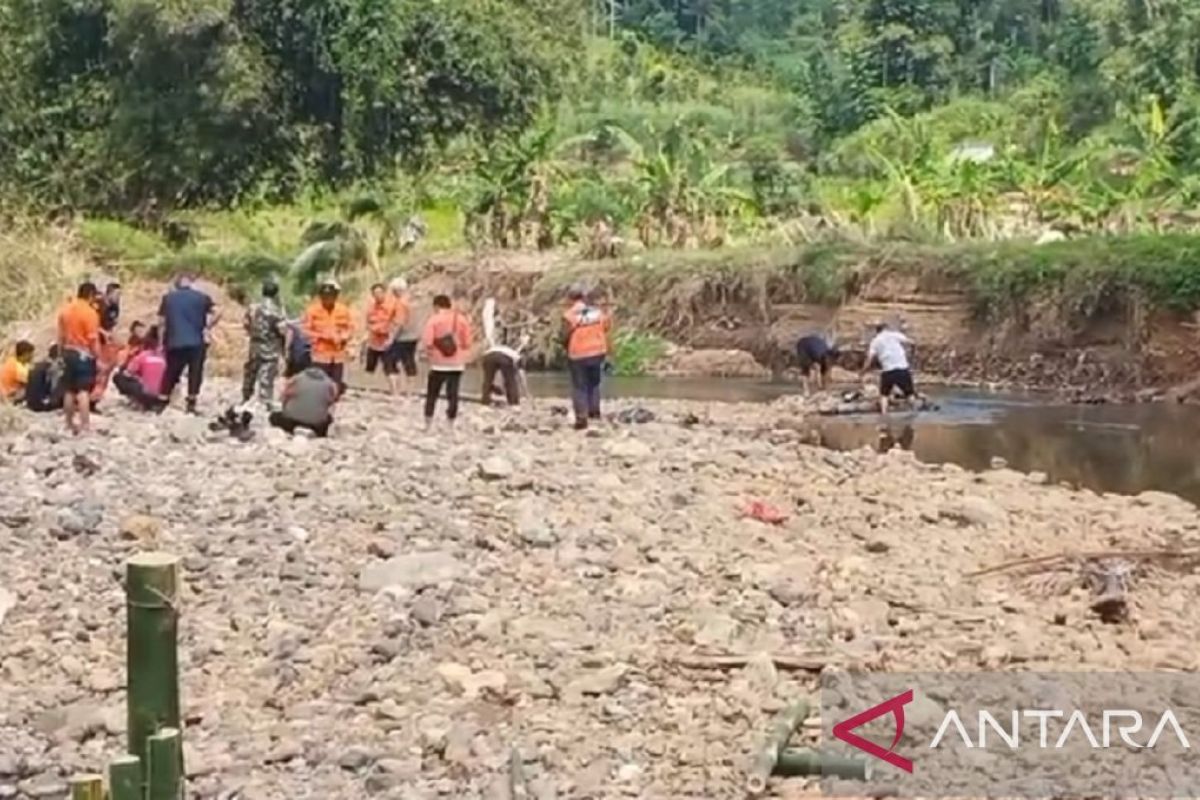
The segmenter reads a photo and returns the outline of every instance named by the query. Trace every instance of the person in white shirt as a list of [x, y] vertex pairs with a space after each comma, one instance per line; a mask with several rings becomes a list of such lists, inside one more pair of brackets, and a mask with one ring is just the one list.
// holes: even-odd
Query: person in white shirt
[[502, 378], [503, 393], [509, 407], [519, 406], [522, 395], [528, 396], [528, 389], [522, 364], [523, 351], [528, 345], [531, 338], [527, 335], [521, 336], [515, 347], [510, 347], [500, 341], [497, 330], [495, 302], [494, 298], [487, 298], [484, 303], [483, 316], [484, 335], [486, 347], [482, 360], [482, 403], [486, 406], [491, 405], [491, 398], [495, 388], [494, 384], [497, 374]]
[[877, 323], [876, 334], [869, 344], [862, 372], [865, 374], [872, 362], [878, 362], [880, 369], [880, 412], [887, 415], [889, 400], [894, 390], [899, 389], [905, 398], [912, 398], [915, 394], [913, 378], [905, 346], [913, 343], [903, 332], [890, 329], [885, 323]]

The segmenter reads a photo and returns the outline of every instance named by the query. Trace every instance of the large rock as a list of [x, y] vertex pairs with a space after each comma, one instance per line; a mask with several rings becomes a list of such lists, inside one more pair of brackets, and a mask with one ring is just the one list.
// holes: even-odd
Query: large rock
[[370, 564], [360, 573], [359, 586], [362, 591], [375, 592], [395, 588], [414, 590], [458, 580], [466, 574], [466, 566], [452, 554], [444, 551], [430, 551], [396, 556], [385, 561]]
[[961, 525], [967, 525], [981, 527], [990, 527], [1002, 524], [1007, 518], [1005, 511], [995, 503], [982, 497], [972, 496], [966, 496], [951, 500], [944, 504], [939, 511], [940, 516], [951, 520]]

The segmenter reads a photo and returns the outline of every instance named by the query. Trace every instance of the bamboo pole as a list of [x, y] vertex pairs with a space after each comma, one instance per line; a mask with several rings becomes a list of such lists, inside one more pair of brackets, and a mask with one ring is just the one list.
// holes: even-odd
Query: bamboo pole
[[180, 713], [177, 641], [179, 568], [180, 558], [161, 552], [144, 552], [132, 556], [126, 563], [126, 585], [128, 624], [127, 641], [127, 670], [128, 752], [140, 758], [147, 765], [147, 739], [163, 728], [180, 729]]
[[149, 761], [147, 771], [148, 785], [146, 795], [147, 800], [181, 800], [182, 778], [182, 759], [180, 730], [173, 728], [164, 728], [157, 733], [149, 737], [147, 748]]
[[867, 761], [817, 751], [809, 748], [787, 749], [780, 754], [774, 770], [774, 775], [787, 776], [823, 776], [866, 781], [870, 779], [872, 771]]
[[767, 736], [755, 757], [750, 776], [747, 781], [747, 788], [751, 795], [758, 795], [765, 791], [767, 781], [774, 771], [780, 755], [786, 747], [791, 737], [809, 715], [810, 707], [808, 700], [801, 700], [779, 712], [773, 719]]
[[529, 791], [522, 758], [518, 750], [514, 747], [510, 754], [510, 792], [512, 800], [529, 800]]
[[144, 800], [142, 761], [135, 755], [123, 755], [110, 762], [109, 773], [110, 800]]
[[102, 776], [93, 774], [81, 774], [71, 778], [70, 782], [71, 794], [71, 800], [104, 800], [103, 781]]

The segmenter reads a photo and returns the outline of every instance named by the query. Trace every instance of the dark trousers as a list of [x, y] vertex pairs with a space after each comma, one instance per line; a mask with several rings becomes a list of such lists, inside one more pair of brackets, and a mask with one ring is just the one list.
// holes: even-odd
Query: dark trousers
[[166, 367], [162, 389], [163, 396], [170, 398], [186, 369], [188, 377], [187, 384], [187, 398], [190, 405], [194, 403], [200, 392], [203, 382], [207, 346], [195, 346], [170, 349], [166, 350]]
[[581, 359], [570, 359], [568, 363], [572, 387], [572, 400], [576, 422], [585, 421], [589, 418], [596, 419], [600, 417], [601, 396], [600, 392], [605, 356], [595, 356]]
[[332, 422], [332, 417], [320, 425], [313, 425], [299, 422], [288, 417], [281, 411], [270, 412], [268, 419], [270, 425], [281, 429], [290, 434], [294, 434], [298, 428], [304, 428], [312, 431], [317, 438], [326, 438]]
[[506, 399], [509, 406], [517, 406], [520, 401], [520, 391], [517, 366], [509, 355], [498, 352], [484, 354], [482, 362], [483, 379], [482, 398], [482, 403], [486, 406], [491, 404], [491, 398], [497, 373], [501, 374]]
[[337, 387], [339, 399], [346, 392], [346, 385], [344, 380], [345, 374], [345, 365], [340, 362], [323, 362], [314, 364], [334, 382]]
[[161, 403], [161, 398], [151, 393], [147, 392], [138, 377], [119, 371], [113, 375], [112, 381], [119, 393], [144, 410], [156, 409]]
[[451, 420], [457, 419], [460, 389], [463, 372], [459, 370], [455, 371], [445, 371], [429, 370], [424, 409], [424, 415], [426, 419], [433, 418], [437, 401], [444, 385], [446, 390], [447, 404], [447, 418]]

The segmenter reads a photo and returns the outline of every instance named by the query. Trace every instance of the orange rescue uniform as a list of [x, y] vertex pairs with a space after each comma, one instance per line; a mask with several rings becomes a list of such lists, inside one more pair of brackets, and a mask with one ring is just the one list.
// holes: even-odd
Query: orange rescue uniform
[[311, 342], [313, 363], [330, 364], [345, 363], [348, 345], [353, 331], [353, 323], [350, 309], [342, 302], [336, 302], [332, 309], [327, 309], [318, 298], [308, 306], [303, 319], [303, 330]]
[[0, 394], [7, 398], [11, 398], [23, 391], [28, 381], [29, 367], [14, 356], [10, 356], [0, 367]]
[[385, 297], [382, 301], [378, 301], [373, 298], [369, 301], [366, 318], [368, 330], [368, 348], [377, 351], [385, 351], [391, 342], [397, 321], [398, 304], [393, 297]]
[[611, 328], [611, 318], [602, 310], [579, 300], [564, 313], [564, 320], [567, 332], [567, 354], [569, 359], [581, 359], [607, 355], [609, 347], [608, 339]]

